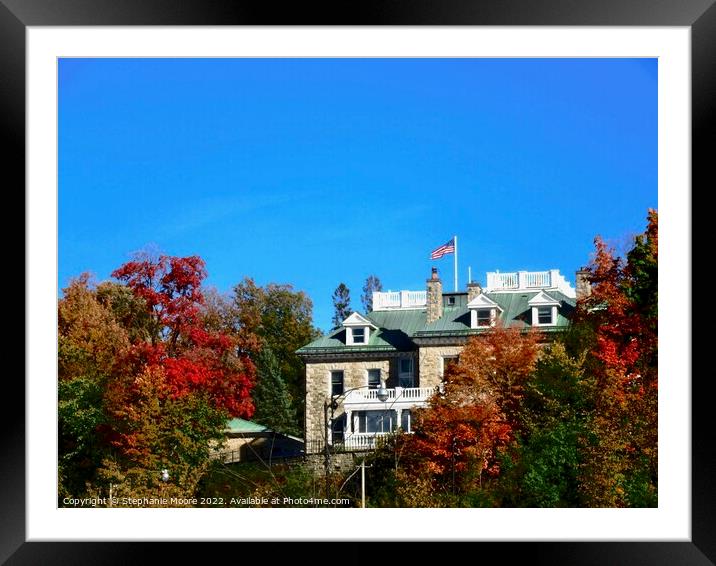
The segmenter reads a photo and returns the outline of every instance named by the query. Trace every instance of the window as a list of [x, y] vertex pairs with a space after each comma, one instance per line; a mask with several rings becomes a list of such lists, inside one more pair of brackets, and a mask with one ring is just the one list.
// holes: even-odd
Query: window
[[401, 413], [401, 423], [400, 425], [404, 432], [411, 432], [411, 415], [410, 410], [403, 410]]
[[552, 315], [552, 306], [541, 306], [537, 308], [538, 312], [538, 325], [548, 325], [553, 324]]
[[492, 313], [491, 309], [477, 309], [477, 327], [490, 327], [492, 324]]
[[381, 369], [368, 369], [368, 386], [372, 389], [376, 389], [380, 387], [381, 379]]
[[458, 363], [459, 359], [460, 358], [456, 355], [452, 356], [445, 356], [442, 358], [443, 364], [443, 369], [442, 376], [444, 377], [449, 367]]
[[388, 411], [357, 411], [358, 433], [387, 433], [393, 431], [398, 427], [396, 421], [397, 417], [395, 410]]
[[452, 306], [455, 305], [455, 297], [453, 296], [449, 296], [448, 299], [448, 305]]
[[346, 419], [346, 415], [342, 414], [341, 416], [334, 419], [332, 423], [332, 442], [342, 442], [344, 439], [344, 434]]
[[485, 294], [481, 293], [471, 300], [467, 305], [470, 312], [470, 328], [475, 329], [483, 329], [493, 327], [497, 319], [503, 311], [499, 305]]
[[401, 358], [399, 362], [399, 387], [405, 387], [410, 388], [414, 387], [413, 364], [413, 358]]
[[331, 393], [333, 396], [342, 394], [344, 391], [344, 373], [341, 369], [341, 371], [331, 371]]
[[354, 327], [352, 330], [352, 340], [353, 344], [365, 344], [365, 327]]

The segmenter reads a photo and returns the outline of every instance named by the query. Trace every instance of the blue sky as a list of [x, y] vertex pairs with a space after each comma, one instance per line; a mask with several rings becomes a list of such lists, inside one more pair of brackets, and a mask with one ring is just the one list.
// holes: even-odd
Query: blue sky
[[474, 279], [485, 283], [485, 271], [560, 269], [573, 284], [575, 270], [588, 262], [596, 233], [620, 245], [644, 229], [647, 207], [657, 208], [657, 63], [655, 59], [61, 59], [59, 63], [59, 289], [85, 270], [103, 280], [134, 251], [152, 245], [171, 255], [200, 255], [206, 261], [210, 285], [227, 292], [246, 275], [260, 283], [290, 283], [313, 299], [315, 324], [326, 331], [330, 325], [333, 289], [342, 281], [351, 288], [352, 306], [359, 311], [361, 288], [368, 274], [379, 275], [385, 290], [423, 289], [432, 265], [439, 267], [446, 289], [453, 289], [453, 257], [430, 261], [430, 251], [458, 235], [460, 288], [464, 288], [469, 265]]

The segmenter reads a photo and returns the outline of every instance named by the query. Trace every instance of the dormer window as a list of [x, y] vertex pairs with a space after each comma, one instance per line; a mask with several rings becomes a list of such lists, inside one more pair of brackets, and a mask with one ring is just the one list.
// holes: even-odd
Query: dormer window
[[350, 330], [352, 330], [352, 340], [353, 344], [363, 344], [367, 341], [365, 339], [366, 331], [366, 327], [355, 327]]
[[527, 302], [531, 309], [532, 326], [552, 326], [557, 324], [557, 310], [560, 303], [544, 291], [540, 291]]
[[538, 319], [538, 325], [549, 325], [553, 324], [552, 307], [547, 306], [537, 307]]
[[493, 314], [495, 309], [476, 309], [477, 327], [490, 327], [494, 325], [494, 318]]
[[371, 331], [375, 331], [379, 329], [368, 319], [356, 312], [355, 312], [343, 321], [342, 325], [345, 329], [346, 345], [351, 346], [367, 345], [369, 343]]
[[470, 312], [470, 327], [474, 329], [485, 328], [489, 328], [495, 326], [497, 320], [502, 310], [502, 309], [496, 302], [492, 300], [483, 293], [481, 293], [471, 300], [467, 305]]

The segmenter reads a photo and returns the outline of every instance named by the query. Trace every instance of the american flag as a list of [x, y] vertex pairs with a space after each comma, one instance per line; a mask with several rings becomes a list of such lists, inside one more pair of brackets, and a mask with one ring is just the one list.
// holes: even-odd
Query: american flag
[[455, 253], [455, 244], [454, 238], [432, 251], [431, 255], [431, 259], [438, 259], [442, 257], [447, 254]]

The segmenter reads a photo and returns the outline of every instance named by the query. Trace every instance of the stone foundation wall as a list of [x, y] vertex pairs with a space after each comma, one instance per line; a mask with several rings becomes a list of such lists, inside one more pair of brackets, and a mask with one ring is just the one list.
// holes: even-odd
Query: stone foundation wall
[[[331, 455], [330, 473], [334, 473], [347, 474], [354, 470], [356, 466], [356, 456], [352, 453], [349, 452], [345, 453], [337, 453]], [[325, 476], [325, 456], [321, 454], [306, 455], [305, 464], [316, 476]]]

